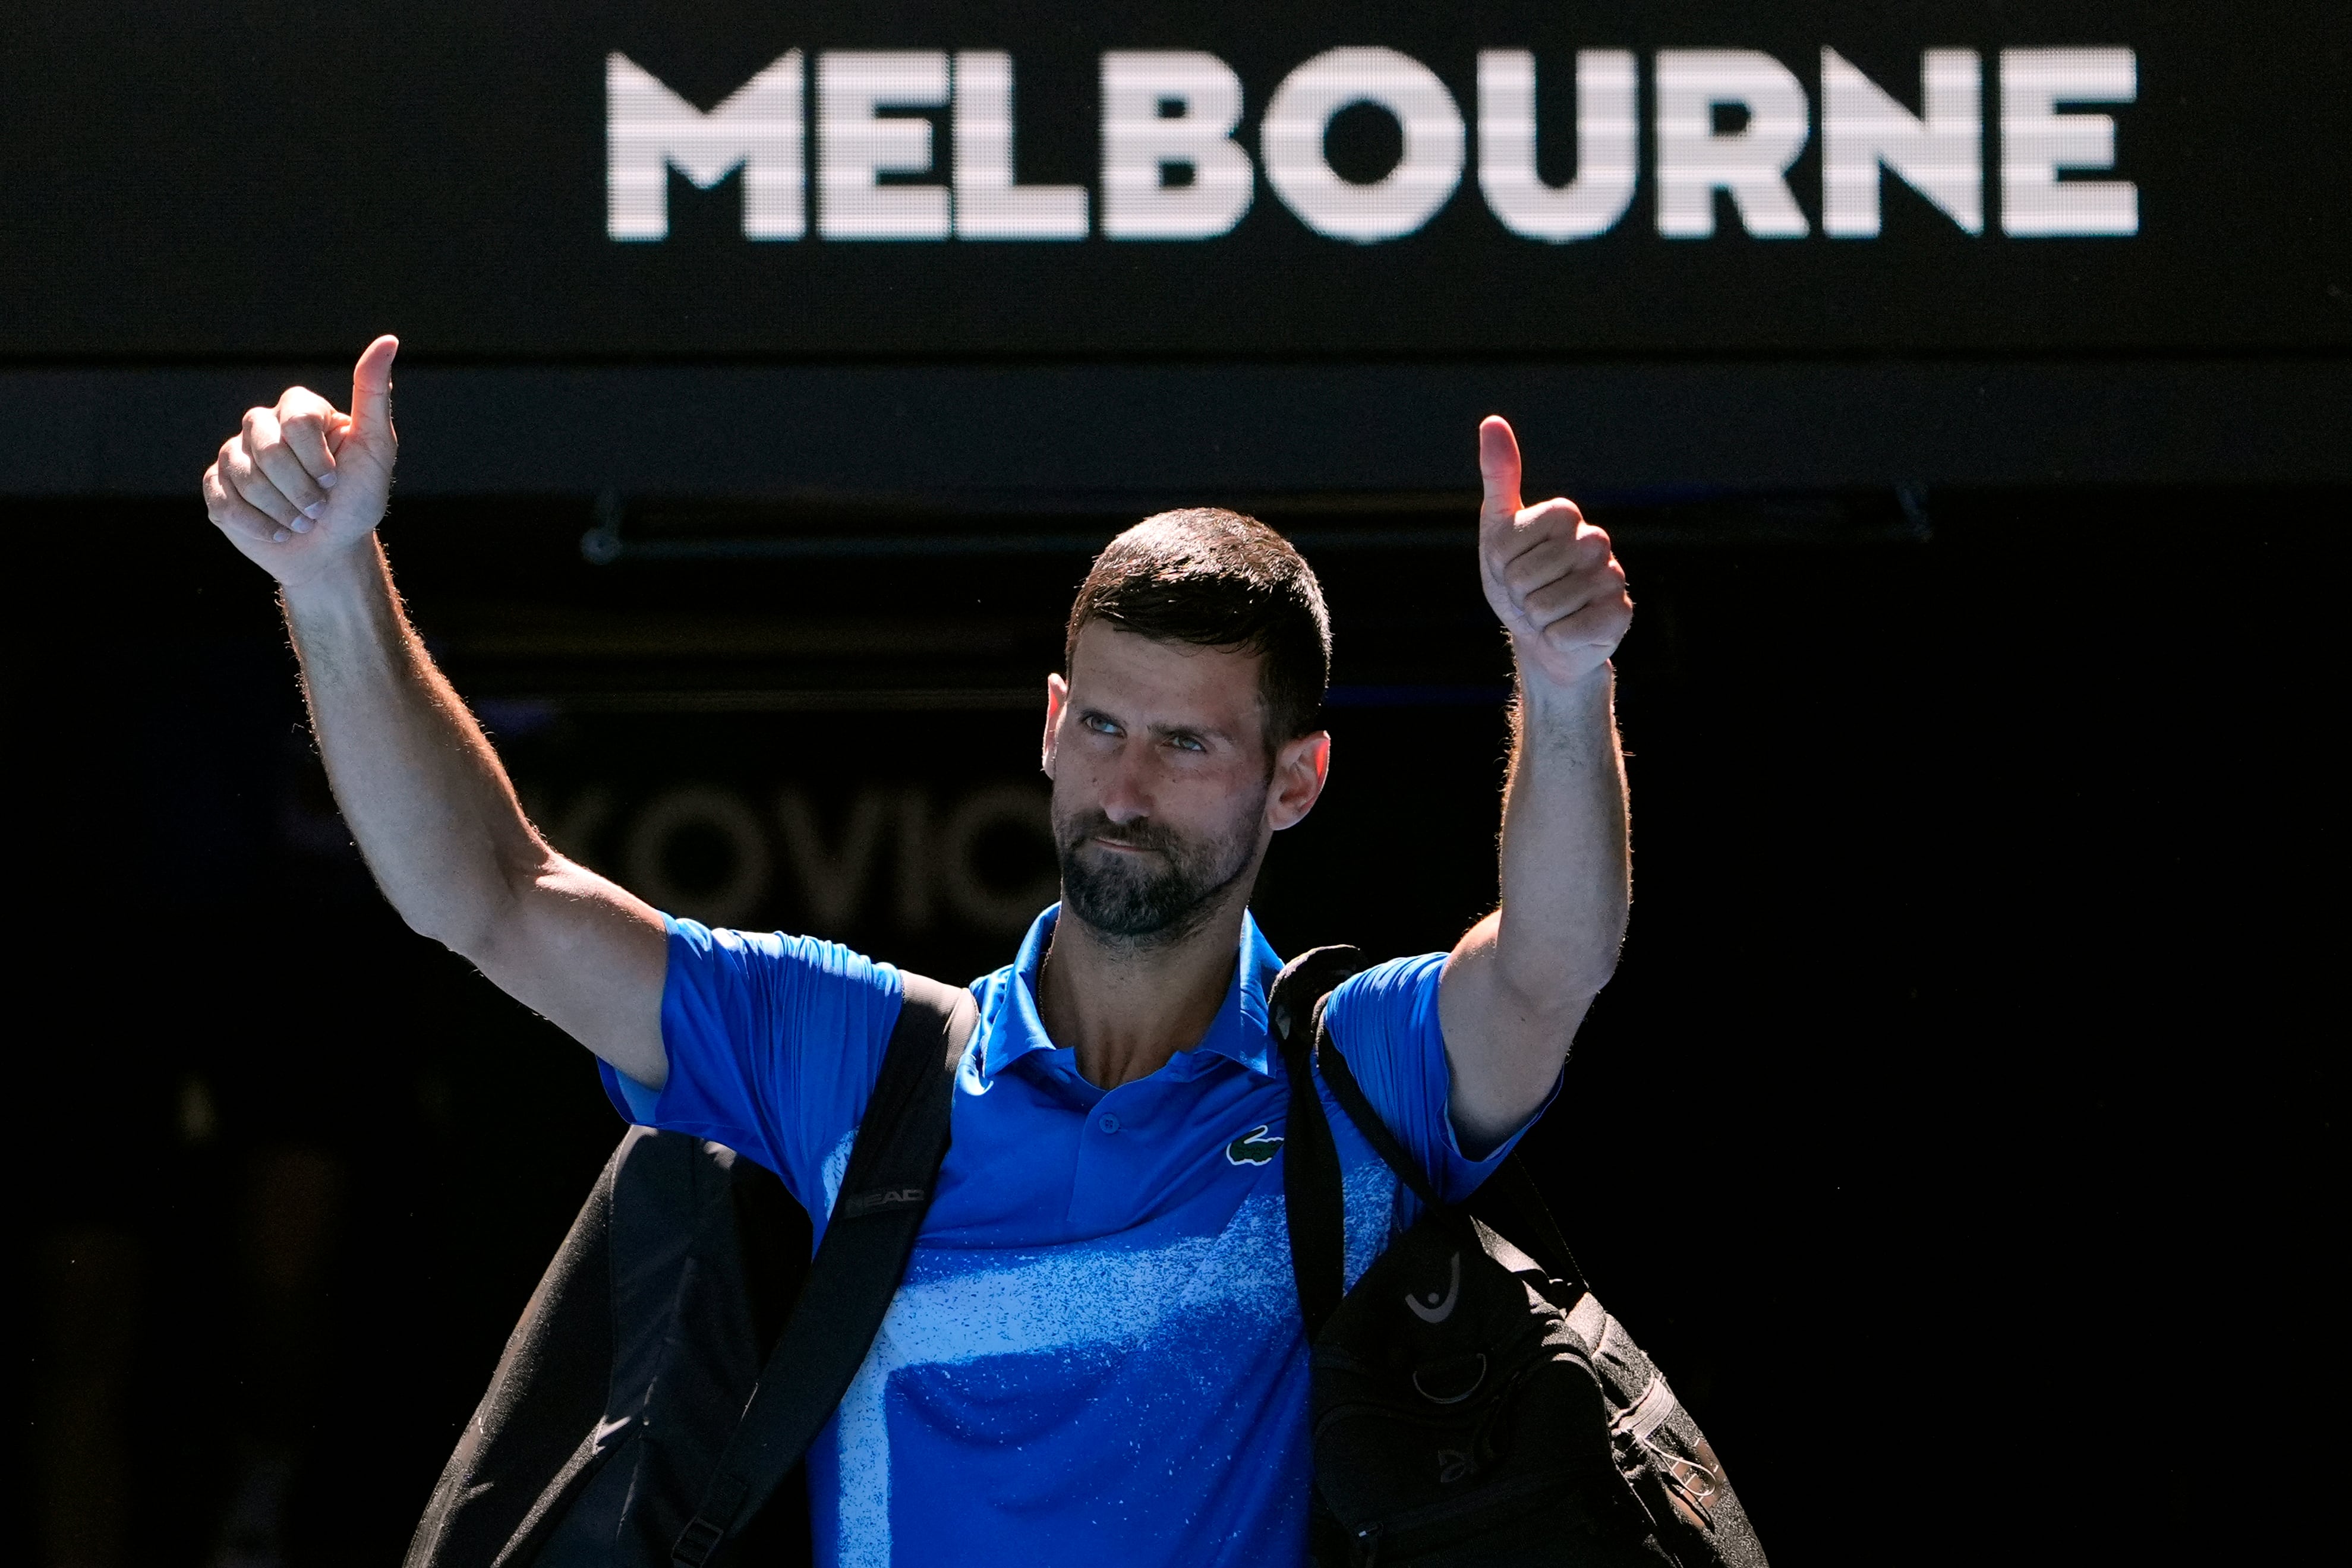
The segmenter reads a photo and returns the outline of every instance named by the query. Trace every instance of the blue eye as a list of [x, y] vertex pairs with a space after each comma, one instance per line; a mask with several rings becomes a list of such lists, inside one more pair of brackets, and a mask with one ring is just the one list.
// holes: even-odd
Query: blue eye
[[1181, 748], [1197, 753], [1205, 751], [1205, 747], [1196, 738], [1185, 736], [1174, 736], [1170, 737], [1171, 744]]
[[1099, 715], [1089, 714], [1082, 717], [1081, 722], [1084, 727], [1098, 734], [1114, 735], [1119, 733], [1116, 724]]

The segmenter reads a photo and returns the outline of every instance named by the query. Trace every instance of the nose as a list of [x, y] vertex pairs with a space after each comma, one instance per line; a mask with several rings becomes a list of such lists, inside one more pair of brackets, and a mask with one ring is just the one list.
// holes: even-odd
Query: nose
[[1149, 747], [1128, 745], [1119, 747], [1108, 764], [1101, 779], [1101, 808], [1113, 824], [1123, 824], [1150, 816], [1152, 801], [1146, 771]]

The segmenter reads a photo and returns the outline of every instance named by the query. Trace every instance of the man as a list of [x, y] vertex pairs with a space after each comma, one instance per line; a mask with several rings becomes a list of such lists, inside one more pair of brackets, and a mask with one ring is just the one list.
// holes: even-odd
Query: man
[[[1265, 992], [1279, 966], [1245, 909], [1269, 839], [1309, 812], [1328, 779], [1328, 620], [1313, 573], [1276, 533], [1237, 514], [1203, 509], [1149, 518], [1104, 550], [1072, 609], [1064, 672], [1046, 679], [1044, 750], [1064, 899], [1039, 917], [1013, 964], [974, 984], [982, 1017], [958, 1073], [950, 1150], [906, 1279], [866, 1363], [808, 1460], [818, 1561], [842, 1564], [1297, 1562], [1307, 1506], [1307, 1368], [1284, 1227], [1280, 1158], [1288, 1093], [1265, 1024]], [[600, 1056], [608, 1088], [634, 1119], [722, 1141], [777, 1171], [823, 1229], [900, 998], [897, 971], [830, 943], [674, 920], [551, 850], [526, 819], [491, 747], [407, 623], [375, 538], [394, 463], [388, 336], [358, 361], [348, 416], [303, 388], [249, 413], [203, 481], [212, 520], [278, 582], [316, 732], [341, 810], [387, 896], [414, 928], [443, 942]], [[1562, 498], [1522, 508], [1516, 438], [1494, 417], [1477, 434], [1486, 499], [1477, 534], [1478, 570], [1516, 655], [1519, 695], [1501, 846], [1502, 900], [1449, 953], [1385, 963], [1341, 987], [1328, 1011], [1335, 1039], [1383, 1120], [1452, 1198], [1472, 1192], [1555, 1092], [1572, 1033], [1614, 966], [1629, 901], [1624, 793], [1609, 661], [1632, 612], [1608, 539]], [[1350, 1283], [1410, 1214], [1411, 1199], [1327, 1098], [1343, 1166]]]

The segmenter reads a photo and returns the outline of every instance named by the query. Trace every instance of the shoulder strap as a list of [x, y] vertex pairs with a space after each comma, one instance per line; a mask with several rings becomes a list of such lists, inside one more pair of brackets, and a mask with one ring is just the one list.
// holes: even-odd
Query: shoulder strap
[[1443, 1212], [1453, 1207], [1438, 1196], [1419, 1162], [1404, 1149], [1370, 1103], [1324, 1024], [1324, 998], [1318, 1000], [1314, 1010], [1314, 1057], [1342, 1111], [1384, 1162], [1427, 1208]]
[[1473, 1197], [1470, 1207], [1532, 1257], [1554, 1278], [1572, 1287], [1579, 1295], [1590, 1290], [1581, 1270], [1552, 1216], [1531, 1173], [1515, 1149]]
[[1269, 1024], [1283, 1051], [1291, 1093], [1283, 1157], [1286, 1225], [1293, 1269], [1308, 1339], [1312, 1341], [1345, 1294], [1345, 1223], [1341, 1180], [1335, 1144], [1313, 1082], [1314, 1041], [1318, 1031], [1321, 1002], [1338, 984], [1360, 967], [1360, 953], [1351, 946], [1325, 946], [1301, 954], [1286, 966], [1268, 994]]
[[[1383, 1160], [1426, 1207], [1442, 1211], [1452, 1207], [1438, 1197], [1419, 1164], [1402, 1147], [1363, 1094], [1326, 1029], [1324, 1014], [1331, 991], [1362, 967], [1360, 951], [1351, 946], [1328, 946], [1308, 950], [1283, 968], [1269, 994], [1269, 1021], [1288, 1061], [1293, 1096], [1290, 1137], [1295, 1140], [1306, 1121], [1310, 1139], [1329, 1146], [1329, 1134], [1318, 1097], [1313, 1093], [1310, 1068], [1318, 1067], [1342, 1110]], [[1336, 1197], [1337, 1171], [1335, 1149], [1330, 1168]], [[1293, 1215], [1294, 1251], [1299, 1220]], [[1286, 1178], [1286, 1202], [1291, 1202]]]
[[677, 1568], [700, 1568], [725, 1540], [753, 1517], [830, 1418], [868, 1352], [904, 1272], [949, 1145], [955, 1071], [978, 1016], [970, 992], [906, 973], [902, 1005], [870, 1103], [860, 1124], [833, 1214], [802, 1291], [719, 1461], [699, 1508], [677, 1542], [671, 1559]]
[[[1431, 1211], [1444, 1214], [1458, 1211], [1439, 1199], [1419, 1163], [1403, 1149], [1368, 1101], [1325, 1025], [1324, 1012], [1331, 990], [1361, 967], [1360, 953], [1353, 947], [1329, 946], [1305, 952], [1285, 967], [1269, 995], [1269, 1021], [1284, 1051], [1292, 1093], [1284, 1160], [1286, 1207], [1294, 1271], [1310, 1342], [1344, 1297], [1344, 1210], [1336, 1146], [1314, 1086], [1313, 1069], [1319, 1066], [1336, 1102], [1383, 1161]], [[1507, 1234], [1515, 1234], [1555, 1277], [1584, 1289], [1581, 1272], [1524, 1164], [1515, 1151], [1481, 1188], [1476, 1201], [1482, 1207], [1497, 1200], [1508, 1212]]]
[[1324, 1024], [1322, 999], [1316, 1004], [1316, 1061], [1341, 1109], [1389, 1166], [1430, 1211], [1444, 1214], [1471, 1207], [1503, 1221], [1495, 1228], [1534, 1258], [1551, 1276], [1574, 1286], [1580, 1292], [1586, 1289], [1581, 1271], [1531, 1176], [1515, 1150], [1498, 1166], [1466, 1206], [1450, 1205], [1438, 1198], [1419, 1162], [1403, 1149], [1370, 1103]]

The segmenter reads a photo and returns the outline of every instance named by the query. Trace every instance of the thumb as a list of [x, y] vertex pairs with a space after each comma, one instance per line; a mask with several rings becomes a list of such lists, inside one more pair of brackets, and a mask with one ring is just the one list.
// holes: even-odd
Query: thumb
[[366, 445], [389, 453], [393, 445], [390, 397], [392, 366], [400, 344], [396, 337], [385, 334], [372, 341], [354, 366], [351, 406], [352, 429]]
[[1522, 465], [1519, 450], [1510, 424], [1499, 415], [1489, 415], [1481, 423], [1478, 433], [1478, 454], [1483, 489], [1482, 523], [1510, 523], [1521, 508], [1520, 487]]

